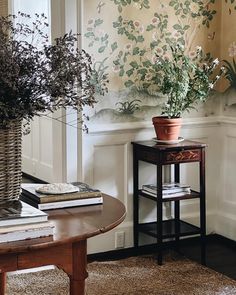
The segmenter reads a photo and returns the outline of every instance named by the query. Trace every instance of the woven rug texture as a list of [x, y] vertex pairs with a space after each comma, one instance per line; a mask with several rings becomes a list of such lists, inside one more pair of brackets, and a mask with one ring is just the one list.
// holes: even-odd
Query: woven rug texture
[[[143, 256], [141, 257], [133, 257], [116, 261], [94, 262], [88, 264], [89, 277], [86, 281], [86, 294], [91, 295], [186, 295], [236, 295], [236, 281], [231, 279], [208, 268], [186, 259], [170, 257], [164, 260], [164, 265], [158, 267], [156, 260], [153, 256]], [[63, 271], [55, 269], [56, 270], [47, 270], [34, 273], [20, 274], [8, 275], [7, 295], [69, 295], [69, 281], [67, 276]]]

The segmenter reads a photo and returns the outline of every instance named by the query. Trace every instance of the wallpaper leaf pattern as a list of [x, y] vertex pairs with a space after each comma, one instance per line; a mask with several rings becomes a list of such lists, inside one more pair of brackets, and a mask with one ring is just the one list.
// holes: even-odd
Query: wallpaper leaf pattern
[[[118, 101], [114, 102], [112, 108], [119, 113], [132, 114], [142, 110], [146, 105], [150, 105], [147, 101], [148, 97], [155, 98], [156, 104], [152, 102], [152, 106], [158, 106], [162, 100], [159, 98], [158, 85], [153, 83], [153, 76], [155, 72], [157, 54], [168, 58], [169, 45], [180, 44], [184, 46], [190, 56], [194, 51], [193, 47], [196, 35], [202, 30], [208, 30], [208, 40], [214, 42], [216, 32], [211, 32], [211, 22], [215, 19], [217, 12], [215, 5], [218, 0], [154, 0], [105, 0], [99, 2], [100, 7], [97, 11], [97, 16], [92, 15], [87, 22], [85, 36], [88, 48], [92, 48], [93, 55], [96, 60], [96, 70], [101, 71], [101, 75], [107, 74], [112, 82], [114, 75], [122, 83], [125, 95], [120, 95]], [[105, 18], [105, 14], [101, 14], [105, 11], [106, 5], [112, 4], [117, 13], [110, 25], [109, 30], [106, 30], [104, 24]], [[127, 11], [132, 8], [152, 16], [148, 20], [137, 18], [133, 15], [127, 18]], [[227, 5], [236, 10], [236, 0], [224, 0]], [[130, 111], [125, 111], [130, 105], [131, 101]], [[211, 59], [210, 53], [206, 56]], [[143, 94], [146, 99], [141, 99]], [[158, 84], [158, 78], [154, 79]], [[118, 39], [114, 41], [114, 36]]]

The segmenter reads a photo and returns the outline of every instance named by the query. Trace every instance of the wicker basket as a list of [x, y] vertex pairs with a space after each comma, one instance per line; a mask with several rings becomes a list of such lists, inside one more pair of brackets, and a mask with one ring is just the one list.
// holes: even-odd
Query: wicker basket
[[9, 201], [18, 200], [20, 195], [21, 184], [22, 178], [21, 164], [22, 138], [22, 121], [10, 121], [8, 128], [2, 129], [0, 127], [0, 204]]

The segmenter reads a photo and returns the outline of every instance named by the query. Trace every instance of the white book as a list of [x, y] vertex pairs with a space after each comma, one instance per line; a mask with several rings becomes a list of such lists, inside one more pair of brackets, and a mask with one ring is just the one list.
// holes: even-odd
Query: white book
[[7, 226], [12, 226], [16, 225], [33, 223], [44, 222], [48, 220], [48, 215], [44, 212], [43, 212], [36, 208], [24, 202], [20, 201], [14, 201], [12, 202], [8, 202], [5, 204], [0, 206], [0, 227]]
[[[190, 194], [190, 192], [186, 192], [182, 191], [182, 192], [171, 193], [167, 194], [162, 194], [162, 197], [163, 199], [168, 198], [180, 197], [185, 195]], [[141, 191], [144, 193], [150, 195], [154, 197], [158, 196], [155, 194], [157, 193], [154, 193], [144, 190]]]
[[0, 243], [12, 242], [17, 241], [23, 240], [30, 239], [45, 237], [53, 235], [53, 231], [54, 227], [50, 222], [45, 222], [41, 223], [29, 224], [14, 226], [8, 227], [4, 227], [0, 228]]
[[[93, 205], [98, 204], [102, 204], [103, 202], [103, 197], [92, 197], [94, 198], [78, 199], [77, 200], [61, 201], [48, 203], [44, 203], [40, 204], [34, 203], [30, 200], [29, 201], [33, 206], [37, 206], [40, 210], [45, 210], [56, 209], [72, 207], [78, 206]], [[27, 197], [23, 196], [24, 200], [27, 201]]]
[[[191, 190], [189, 185], [178, 183], [164, 183], [162, 186], [162, 192], [163, 196], [165, 194], [174, 193], [183, 192], [190, 193]], [[157, 186], [153, 184], [145, 184], [147, 185], [143, 185], [142, 188], [143, 191], [148, 191], [152, 193], [156, 193], [157, 191]]]
[[103, 202], [103, 197], [95, 197], [97, 198], [82, 199], [66, 201], [55, 202], [49, 203], [38, 204], [38, 208], [42, 210], [46, 210], [51, 209], [71, 207], [89, 205], [98, 204], [102, 204]]

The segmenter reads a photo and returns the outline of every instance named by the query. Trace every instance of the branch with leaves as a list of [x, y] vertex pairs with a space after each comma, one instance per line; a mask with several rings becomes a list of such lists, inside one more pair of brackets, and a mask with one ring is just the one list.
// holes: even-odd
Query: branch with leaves
[[[79, 50], [76, 46], [78, 39], [78, 35], [70, 33], [56, 39], [52, 45], [48, 43], [48, 38], [43, 29], [46, 25], [46, 16], [35, 14], [35, 20], [31, 20], [31, 16], [23, 13], [18, 13], [17, 16], [0, 17], [0, 125], [2, 128], [7, 127], [10, 120], [24, 120], [29, 121], [36, 115], [40, 115], [46, 111], [53, 112], [59, 109], [69, 106], [78, 111], [82, 111], [84, 106], [93, 106], [96, 101], [94, 96], [95, 92], [95, 85], [98, 85], [98, 79], [91, 81], [94, 73], [90, 56], [83, 50]], [[100, 90], [105, 90], [105, 84], [102, 83]], [[105, 77], [100, 77], [99, 82], [101, 83]], [[31, 27], [29, 24], [30, 20], [32, 23]]]

